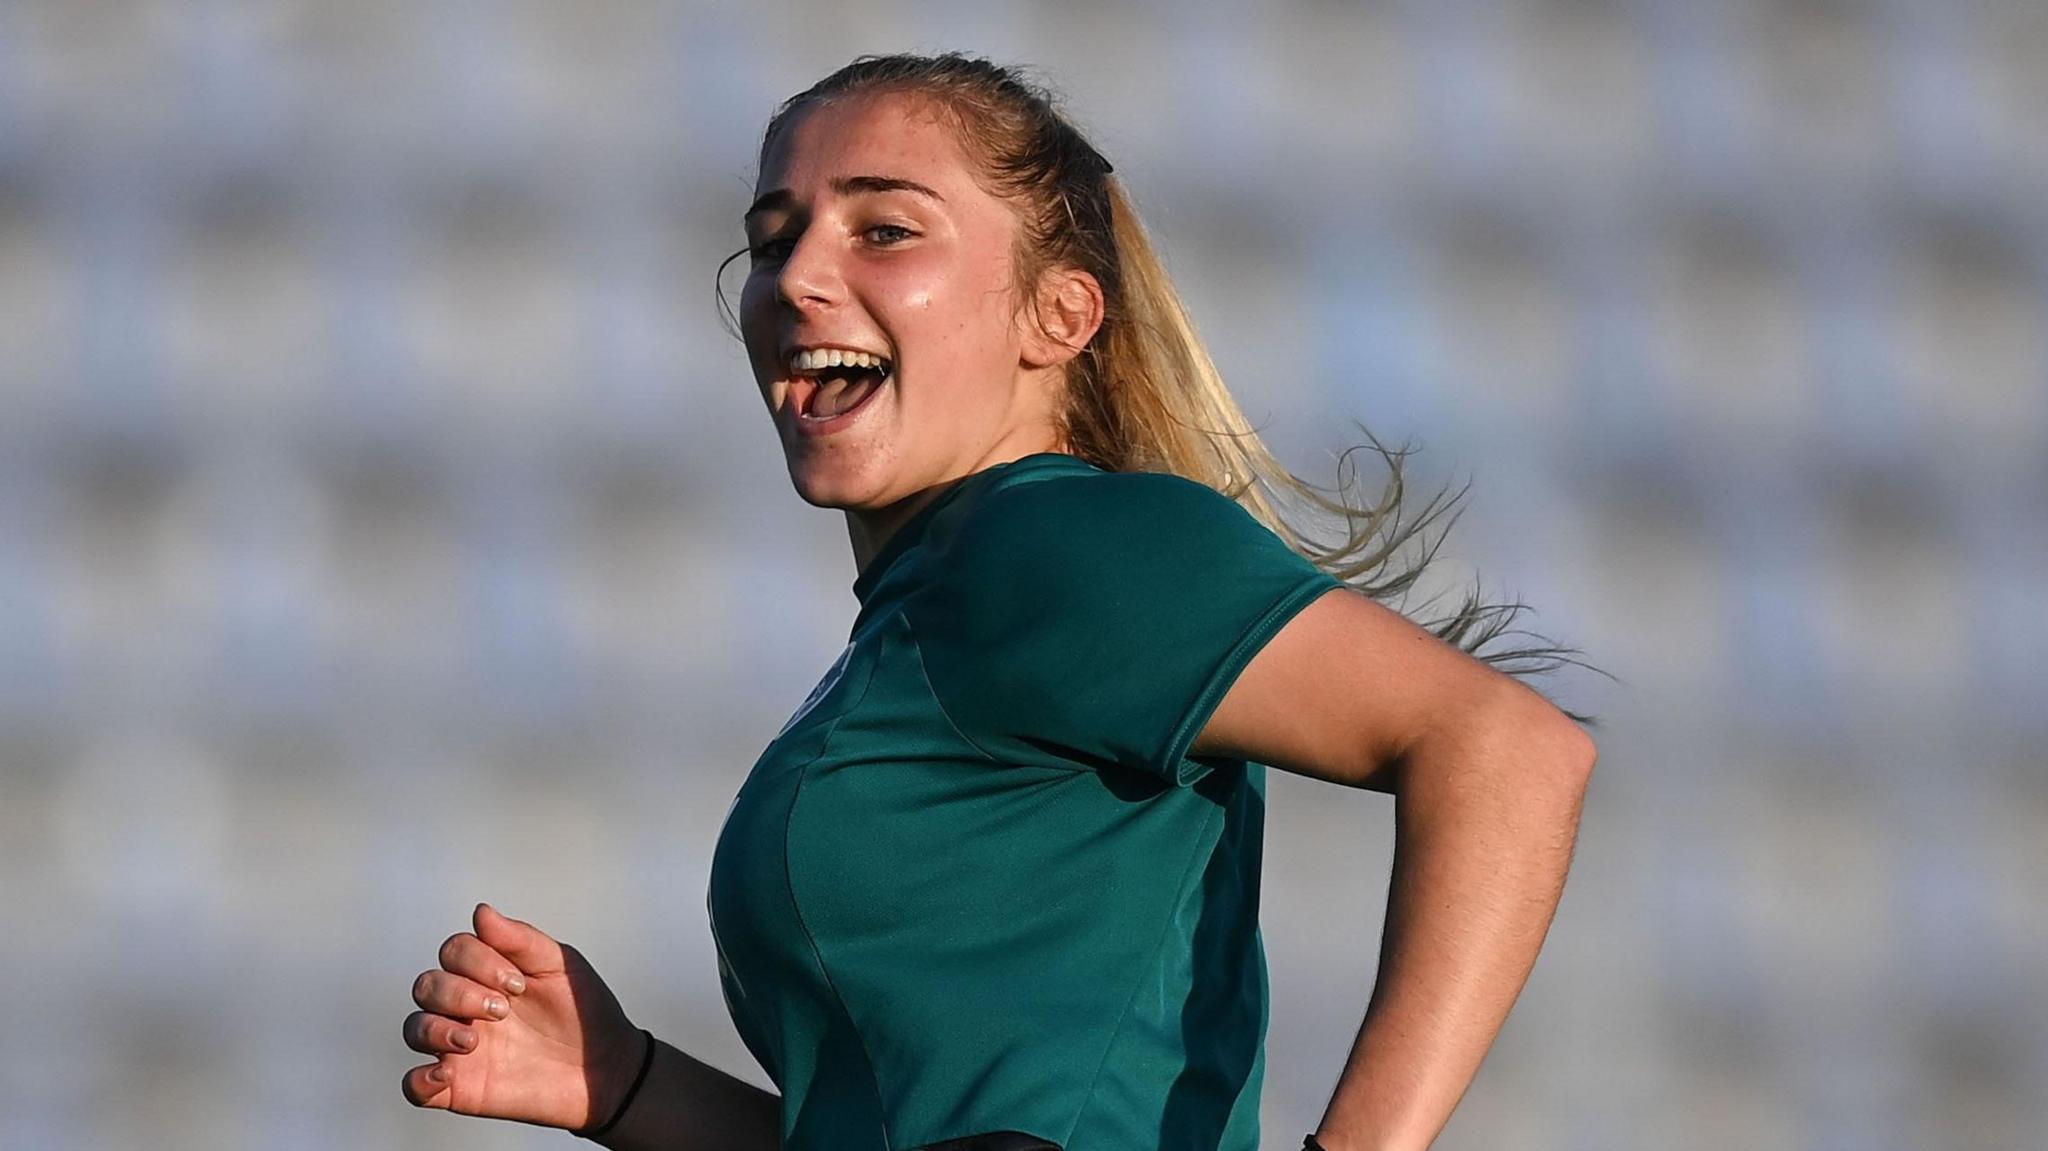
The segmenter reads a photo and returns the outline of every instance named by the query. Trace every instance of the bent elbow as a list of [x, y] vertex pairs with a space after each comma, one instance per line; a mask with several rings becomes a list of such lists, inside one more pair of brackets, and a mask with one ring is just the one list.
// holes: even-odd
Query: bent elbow
[[1528, 745], [1564, 778], [1583, 784], [1590, 778], [1598, 757], [1598, 748], [1592, 737], [1582, 726], [1546, 700], [1539, 700], [1530, 705], [1520, 721]]
[[1473, 768], [1515, 785], [1582, 792], [1588, 785], [1599, 752], [1592, 738], [1581, 726], [1539, 694], [1510, 680], [1507, 687], [1481, 702], [1447, 717], [1396, 759], [1385, 774], [1387, 792], [1399, 795], [1417, 780], [1418, 773], [1439, 778], [1448, 772], [1462, 775]]
[[1592, 736], [1581, 726], [1568, 718], [1561, 717], [1563, 722], [1568, 753], [1565, 758], [1566, 765], [1583, 781], [1590, 779], [1598, 759], [1598, 746]]
[[1496, 730], [1512, 732], [1525, 760], [1533, 761], [1559, 778], [1580, 786], [1588, 782], [1598, 759], [1598, 748], [1593, 738], [1583, 727], [1546, 699], [1518, 683], [1517, 690], [1507, 693], [1495, 715]]

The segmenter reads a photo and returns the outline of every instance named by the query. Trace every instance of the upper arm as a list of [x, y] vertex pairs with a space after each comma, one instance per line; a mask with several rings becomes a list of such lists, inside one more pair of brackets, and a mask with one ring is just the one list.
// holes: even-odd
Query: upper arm
[[1391, 794], [1396, 766], [1429, 734], [1479, 717], [1494, 718], [1510, 707], [1529, 717], [1578, 729], [1537, 693], [1370, 598], [1347, 587], [1332, 589], [1304, 608], [1262, 647], [1233, 683], [1194, 742], [1192, 754], [1240, 757], [1314, 778]]

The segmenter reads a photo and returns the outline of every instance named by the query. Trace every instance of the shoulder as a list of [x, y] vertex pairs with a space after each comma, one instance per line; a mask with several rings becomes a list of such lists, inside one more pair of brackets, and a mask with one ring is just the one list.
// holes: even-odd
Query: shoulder
[[1009, 607], [1022, 598], [1043, 612], [1087, 604], [1109, 606], [1168, 585], [1215, 587], [1219, 581], [1240, 582], [1247, 576], [1299, 578], [1314, 568], [1238, 502], [1201, 482], [1173, 474], [1094, 472], [1062, 475], [1000, 485], [983, 494], [961, 519], [936, 567], [942, 583], [988, 607]]
[[1007, 555], [1012, 561], [1051, 556], [1071, 558], [1075, 552], [1125, 553], [1184, 547], [1249, 533], [1272, 534], [1237, 502], [1205, 484], [1175, 474], [1147, 472], [1096, 472], [1053, 476], [999, 486], [986, 495], [961, 525], [959, 542], [967, 553], [985, 550]]
[[1173, 474], [1095, 471], [991, 484], [964, 511], [945, 551], [932, 553], [927, 580], [905, 606], [933, 693], [959, 729], [994, 758], [1023, 763], [1054, 748], [1064, 760], [1123, 763], [1183, 783], [1179, 759], [1202, 716], [1243, 662], [1299, 606], [1335, 582], [1230, 497], [1199, 482]]
[[997, 484], [989, 499], [1014, 506], [1075, 504], [1085, 501], [1108, 510], [1138, 507], [1237, 508], [1235, 501], [1205, 484], [1174, 473], [1090, 471], [1035, 477], [1025, 476], [1006, 484]]

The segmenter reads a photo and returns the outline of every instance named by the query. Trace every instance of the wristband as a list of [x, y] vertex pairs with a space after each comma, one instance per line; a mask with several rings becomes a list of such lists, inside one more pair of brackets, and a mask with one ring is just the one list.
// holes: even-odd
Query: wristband
[[612, 1117], [599, 1127], [570, 1131], [572, 1135], [587, 1140], [606, 1134], [617, 1124], [634, 1099], [650, 1070], [655, 1052], [655, 1039], [647, 1029], [641, 1028], [641, 1033], [646, 1036], [646, 1048], [642, 1063], [636, 1076]]
[[1305, 1138], [1301, 1151], [1328, 1151], [1317, 1139], [1314, 1133], [1309, 1133]]

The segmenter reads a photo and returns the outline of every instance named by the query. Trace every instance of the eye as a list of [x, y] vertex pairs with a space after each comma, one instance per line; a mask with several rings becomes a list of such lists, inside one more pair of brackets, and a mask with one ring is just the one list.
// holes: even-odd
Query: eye
[[795, 240], [789, 237], [773, 237], [749, 246], [750, 256], [754, 262], [758, 262], [786, 257]]
[[917, 236], [916, 232], [904, 226], [893, 224], [880, 224], [868, 228], [865, 234], [876, 239], [878, 243], [886, 245], [900, 242]]

